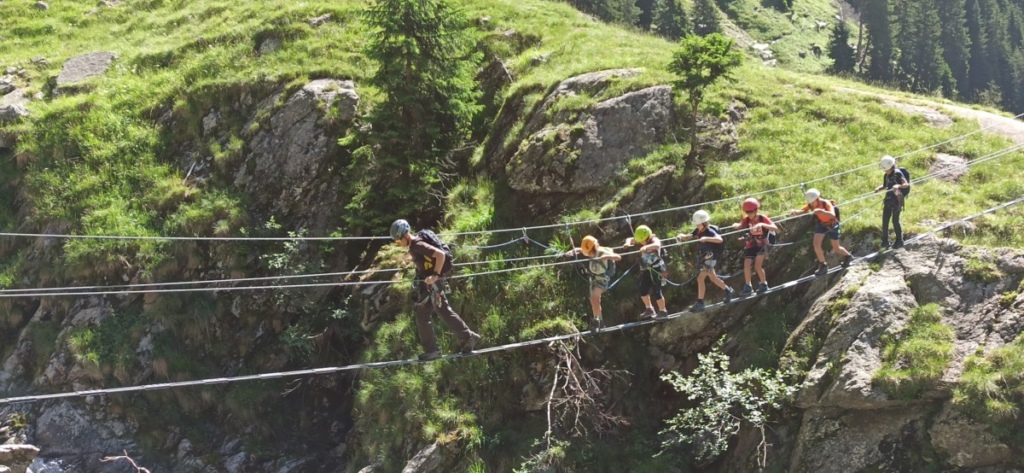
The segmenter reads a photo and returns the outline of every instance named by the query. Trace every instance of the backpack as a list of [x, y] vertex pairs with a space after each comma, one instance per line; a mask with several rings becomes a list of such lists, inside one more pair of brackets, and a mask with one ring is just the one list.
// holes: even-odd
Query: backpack
[[454, 258], [454, 254], [449, 244], [442, 241], [433, 231], [426, 229], [418, 231], [414, 236], [429, 245], [441, 250], [446, 254], [445, 262], [442, 268], [441, 274], [446, 274], [451, 272]]
[[908, 196], [911, 190], [911, 179], [910, 172], [906, 168], [900, 167], [897, 170], [902, 173], [904, 177], [908, 184], [907, 188], [902, 190], [902, 196]]
[[[908, 182], [908, 188], [901, 190], [901, 195], [905, 197], [909, 195], [912, 187], [911, 182], [911, 175], [908, 169], [900, 167], [895, 170], [903, 175], [904, 179]], [[883, 179], [883, 186], [887, 185], [885, 179]]]

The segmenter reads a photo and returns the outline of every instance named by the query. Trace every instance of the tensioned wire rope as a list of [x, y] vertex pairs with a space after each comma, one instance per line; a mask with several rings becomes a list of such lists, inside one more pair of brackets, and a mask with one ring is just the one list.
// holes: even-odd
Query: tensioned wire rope
[[[281, 241], [367, 241], [390, 240], [390, 236], [306, 236], [280, 237], [209, 237], [187, 236], [140, 236], [118, 235], [84, 235], [37, 233], [0, 232], [0, 237], [17, 237], [75, 239], [125, 240], [144, 241], [264, 241], [268, 242]], [[806, 186], [813, 183], [836, 178], [873, 167], [874, 163], [858, 167], [796, 184], [792, 184], [772, 189], [706, 202], [633, 214], [632, 218], [679, 211], [738, 200], [753, 196], [766, 195]], [[486, 235], [524, 231], [562, 228], [567, 225], [572, 226], [595, 224], [627, 218], [622, 215], [594, 220], [578, 221], [536, 226], [463, 232], [453, 232], [439, 233], [439, 236], [448, 237]], [[899, 159], [964, 139], [997, 126], [993, 124], [964, 134], [893, 157]], [[1022, 117], [1024, 112], [1010, 118], [1015, 119]]]
[[[676, 319], [687, 315], [696, 316], [692, 311], [682, 310], [661, 318], [630, 322], [604, 328], [599, 331], [589, 330], [485, 348], [466, 354], [450, 354], [434, 360], [422, 361], [416, 358], [351, 364], [343, 366], [316, 368], [298, 370], [173, 382], [57, 393], [0, 398], [0, 405], [45, 401], [58, 399], [138, 392], [144, 392], [202, 386], [210, 386], [249, 381], [262, 381], [293, 377], [322, 375], [366, 369], [394, 367], [481, 356], [532, 346], [547, 344], [563, 340], [581, 338], [587, 336], [621, 331]], [[1023, 196], [983, 211], [942, 225], [907, 240], [909, 245], [959, 224], [1024, 202]], [[739, 297], [733, 300], [733, 304], [765, 297], [845, 270], [841, 267], [833, 267], [825, 274], [802, 277], [771, 288], [763, 293]], [[853, 265], [898, 250], [887, 249], [856, 258]], [[705, 306], [705, 313], [726, 304], [721, 302]]]
[[[383, 274], [403, 271], [399, 269], [377, 269], [345, 272], [274, 276], [213, 280], [158, 283], [142, 283], [108, 286], [77, 286], [57, 288], [39, 288], [0, 290], [0, 298], [31, 297], [76, 296], [163, 293], [240, 291], [245, 290], [304, 288], [339, 286], [363, 286], [399, 284], [404, 281], [349, 281], [288, 285], [183, 288], [175, 289], [110, 290], [82, 292], [95, 289], [134, 288], [155, 288], [169, 286], [281, 280], [303, 278], [346, 276], [365, 274]], [[1024, 144], [1012, 146], [986, 156], [961, 164], [949, 167], [911, 180], [911, 184], [918, 184], [942, 175], [994, 160], [1024, 148]], [[575, 264], [580, 261], [570, 261], [540, 264], [452, 276], [448, 279], [460, 279], [561, 265]], [[496, 260], [489, 260], [457, 264], [454, 266], [463, 267], [475, 265], [488, 265], [544, 259], [561, 258], [559, 254]], [[873, 191], [842, 201], [844, 207], [872, 198], [877, 194]], [[774, 218], [773, 223], [781, 223], [803, 217], [809, 214], [803, 214], [791, 217], [785, 216]], [[664, 244], [664, 249], [698, 242], [697, 240]], [[723, 237], [745, 233], [747, 229], [741, 229], [721, 234]], [[639, 251], [618, 253], [624, 256], [640, 253]], [[864, 210], [846, 219], [848, 221], [864, 212]]]

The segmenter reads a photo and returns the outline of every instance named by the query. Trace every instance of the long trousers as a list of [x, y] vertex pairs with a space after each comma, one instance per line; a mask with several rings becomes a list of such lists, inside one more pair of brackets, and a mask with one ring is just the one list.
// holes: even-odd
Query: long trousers
[[457, 313], [453, 310], [444, 293], [427, 293], [425, 299], [415, 305], [415, 314], [419, 338], [421, 344], [426, 352], [433, 352], [439, 350], [437, 338], [432, 323], [432, 315], [436, 314], [448, 327], [451, 332], [462, 342], [468, 340], [473, 333]]
[[888, 231], [890, 219], [896, 236], [896, 242], [902, 243], [904, 239], [900, 219], [900, 215], [902, 211], [902, 203], [895, 199], [886, 199], [884, 203], [882, 221], [882, 240], [883, 246], [889, 246], [889, 235]]

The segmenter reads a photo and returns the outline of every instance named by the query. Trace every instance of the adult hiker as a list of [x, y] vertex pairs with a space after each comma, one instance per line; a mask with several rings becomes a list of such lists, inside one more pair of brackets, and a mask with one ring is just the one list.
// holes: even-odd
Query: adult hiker
[[905, 194], [910, 185], [902, 172], [898, 171], [895, 158], [887, 155], [880, 160], [879, 167], [884, 171], [883, 184], [874, 189], [875, 193], [886, 190], [883, 204], [882, 227], [882, 248], [889, 248], [889, 223], [891, 219], [896, 238], [892, 248], [901, 248], [905, 242], [900, 221], [900, 215], [903, 209]]
[[691, 308], [691, 312], [699, 312], [705, 309], [704, 299], [706, 291], [705, 280], [709, 277], [713, 283], [725, 292], [724, 303], [730, 303], [735, 291], [717, 275], [715, 267], [724, 250], [724, 240], [718, 228], [710, 224], [710, 214], [703, 210], [699, 210], [692, 215], [692, 222], [695, 228], [691, 234], [681, 234], [676, 237], [681, 241], [696, 239], [699, 243], [698, 254], [698, 262], [699, 272], [697, 277], [698, 291], [698, 300]]
[[481, 340], [481, 336], [470, 330], [468, 326], [452, 308], [443, 289], [443, 274], [447, 264], [450, 269], [449, 255], [439, 246], [443, 246], [432, 231], [423, 230], [412, 235], [410, 224], [405, 220], [400, 219], [393, 222], [390, 228], [390, 235], [400, 247], [407, 248], [416, 268], [418, 298], [414, 308], [419, 338], [424, 351], [418, 358], [423, 361], [435, 360], [442, 357], [432, 322], [432, 313], [437, 315], [460, 341], [459, 353], [469, 354]]
[[587, 267], [590, 277], [590, 289], [589, 300], [594, 318], [591, 323], [591, 330], [598, 331], [603, 327], [603, 320], [601, 302], [601, 296], [607, 289], [616, 270], [616, 262], [621, 260], [621, 256], [614, 253], [612, 249], [600, 246], [598, 239], [588, 234], [582, 241], [579, 247], [570, 250], [564, 255], [571, 256], [582, 254], [588, 258]]
[[848, 267], [853, 258], [851, 253], [840, 245], [841, 232], [837, 209], [833, 201], [821, 198], [821, 194], [819, 190], [812, 188], [805, 192], [805, 199], [806, 205], [802, 209], [791, 211], [790, 215], [800, 215], [810, 212], [816, 218], [813, 242], [813, 247], [818, 263], [815, 274], [822, 275], [828, 273], [828, 267], [822, 246], [823, 241], [827, 236], [831, 241], [833, 253], [843, 255], [842, 268]]
[[742, 203], [742, 208], [745, 215], [739, 222], [731, 226], [732, 229], [748, 228], [744, 250], [744, 272], [745, 282], [740, 295], [750, 295], [752, 291], [752, 281], [751, 266], [753, 265], [760, 282], [757, 288], [757, 293], [762, 294], [768, 290], [766, 275], [763, 267], [763, 263], [766, 256], [769, 244], [769, 238], [779, 229], [768, 216], [759, 213], [760, 203], [756, 198], [748, 198]]
[[[624, 246], [629, 247], [640, 245], [639, 252], [641, 260], [641, 268], [639, 290], [641, 299], [645, 307], [645, 311], [640, 315], [641, 319], [667, 316], [666, 302], [663, 296], [661, 280], [662, 274], [665, 270], [665, 263], [660, 255], [661, 249], [661, 241], [647, 225], [639, 225], [634, 232], [634, 236], [626, 239]], [[652, 297], [659, 307], [656, 312], [652, 302]]]

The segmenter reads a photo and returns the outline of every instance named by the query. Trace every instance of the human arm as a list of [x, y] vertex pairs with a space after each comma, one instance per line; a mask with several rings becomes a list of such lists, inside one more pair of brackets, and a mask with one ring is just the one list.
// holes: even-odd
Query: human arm
[[651, 243], [643, 246], [638, 250], [641, 252], [658, 252], [661, 248], [661, 241], [657, 237], [651, 236]]

